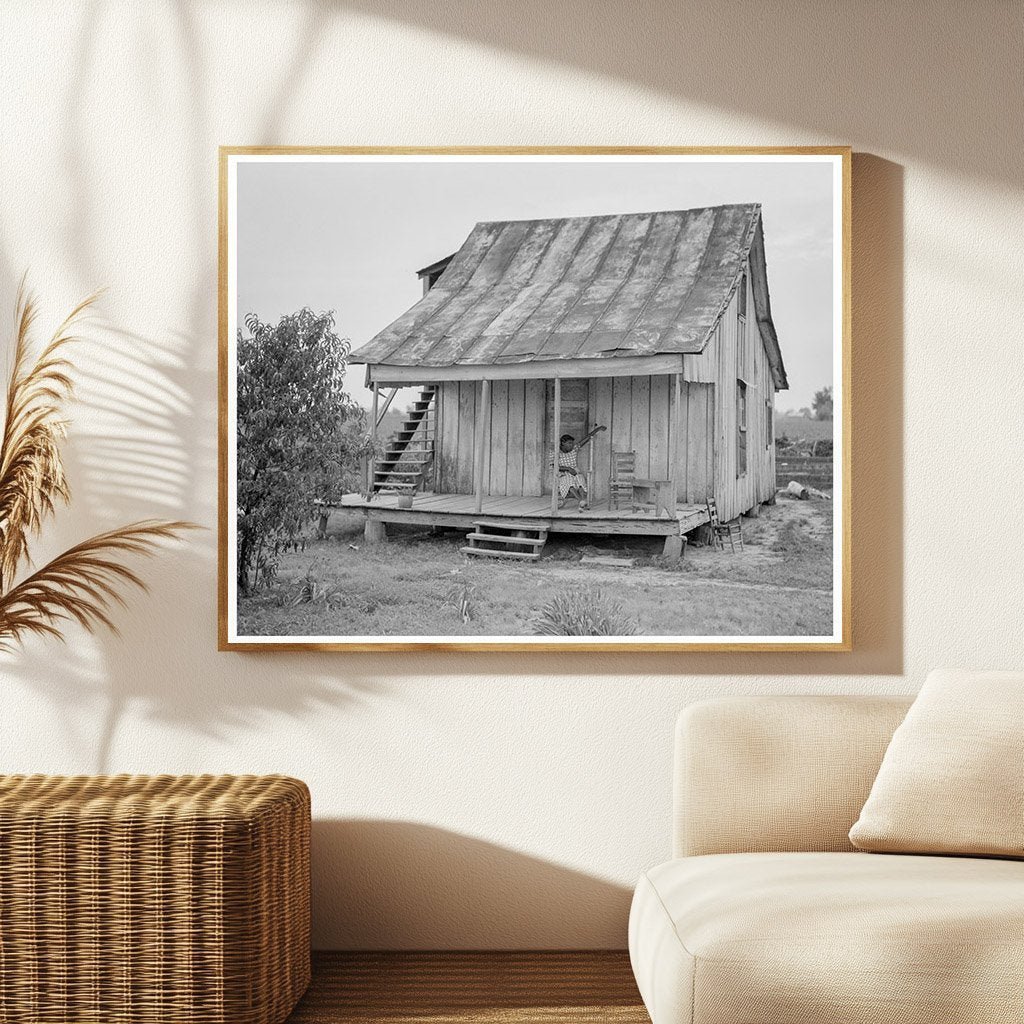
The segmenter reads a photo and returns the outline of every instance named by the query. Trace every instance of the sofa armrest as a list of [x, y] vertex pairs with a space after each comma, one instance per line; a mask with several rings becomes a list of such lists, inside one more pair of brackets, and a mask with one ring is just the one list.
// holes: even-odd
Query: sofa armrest
[[690, 705], [678, 718], [676, 737], [674, 856], [687, 856], [732, 852], [853, 851], [847, 835], [867, 797], [892, 734], [910, 706], [911, 698], [816, 696], [773, 696], [720, 699]]

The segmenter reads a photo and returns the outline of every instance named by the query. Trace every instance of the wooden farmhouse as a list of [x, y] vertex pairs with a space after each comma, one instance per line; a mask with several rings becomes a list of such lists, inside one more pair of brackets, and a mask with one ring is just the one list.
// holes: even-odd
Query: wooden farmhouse
[[[760, 205], [746, 204], [676, 211], [560, 219], [479, 223], [455, 254], [419, 271], [425, 288], [421, 300], [351, 356], [364, 365], [373, 396], [372, 424], [379, 423], [399, 388], [420, 388], [404, 424], [370, 468], [364, 494], [347, 496], [344, 504], [364, 510], [368, 539], [382, 536], [386, 522], [466, 527], [474, 550], [536, 556], [549, 532], [665, 535], [667, 553], [680, 550], [680, 536], [708, 522], [710, 500], [726, 522], [773, 498], [775, 490], [774, 395], [788, 383], [771, 314]], [[588, 483], [589, 509], [559, 500], [554, 450], [562, 434], [581, 439], [595, 426], [607, 427], [579, 452], [578, 466]]]

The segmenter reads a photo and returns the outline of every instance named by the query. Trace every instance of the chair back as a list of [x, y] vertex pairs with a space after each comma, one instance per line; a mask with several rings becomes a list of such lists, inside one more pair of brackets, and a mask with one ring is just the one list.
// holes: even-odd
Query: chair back
[[711, 526], [716, 529], [721, 525], [717, 508], [716, 500], [710, 497], [705, 499]]
[[617, 481], [626, 480], [632, 481], [635, 474], [636, 451], [620, 451], [612, 450], [612, 478]]
[[613, 449], [611, 453], [611, 469], [610, 506], [617, 509], [622, 501], [632, 504], [636, 462], [636, 451], [619, 451]]

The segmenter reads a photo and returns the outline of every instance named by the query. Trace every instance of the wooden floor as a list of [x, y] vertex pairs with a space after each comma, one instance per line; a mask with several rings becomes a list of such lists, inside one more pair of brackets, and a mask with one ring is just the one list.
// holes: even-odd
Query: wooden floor
[[550, 496], [483, 497], [481, 513], [475, 512], [475, 496], [466, 494], [416, 493], [411, 508], [399, 508], [395, 494], [376, 495], [368, 501], [362, 494], [345, 494], [340, 503], [342, 508], [359, 509], [369, 516], [384, 521], [449, 526], [471, 526], [474, 519], [493, 518], [528, 520], [553, 532], [604, 532], [630, 534], [653, 534], [686, 533], [706, 522], [709, 518], [704, 504], [678, 504], [674, 520], [665, 513], [656, 515], [653, 509], [609, 508], [606, 501], [581, 512], [575, 500], [570, 500], [565, 507], [552, 514]]
[[517, 1024], [650, 1024], [632, 977], [627, 953], [616, 951], [587, 952], [371, 953], [315, 953], [312, 986], [287, 1024]]

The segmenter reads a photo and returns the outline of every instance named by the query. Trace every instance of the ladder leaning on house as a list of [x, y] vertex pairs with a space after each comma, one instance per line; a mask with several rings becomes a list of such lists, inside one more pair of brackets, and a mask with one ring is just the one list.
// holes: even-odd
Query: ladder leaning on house
[[389, 441], [384, 454], [375, 464], [371, 486], [372, 493], [414, 493], [420, 486], [433, 462], [434, 452], [436, 388], [429, 384], [423, 388], [418, 399], [413, 403], [402, 426]]

